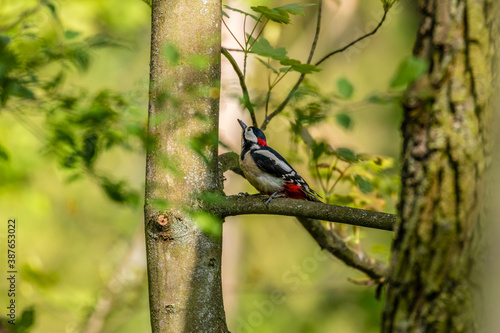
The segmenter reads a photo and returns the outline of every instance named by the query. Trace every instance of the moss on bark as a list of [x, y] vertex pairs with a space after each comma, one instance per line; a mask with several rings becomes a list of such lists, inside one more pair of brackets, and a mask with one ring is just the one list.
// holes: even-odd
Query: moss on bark
[[475, 272], [480, 238], [480, 215], [486, 166], [490, 155], [489, 125], [492, 111], [488, 103], [491, 93], [492, 40], [491, 25], [493, 1], [487, 0], [447, 1], [425, 0], [419, 2], [423, 17], [413, 54], [429, 61], [429, 72], [408, 89], [404, 103], [402, 188], [393, 250], [387, 299], [383, 319], [383, 332], [473, 332], [476, 328], [474, 313], [474, 297], [476, 290]]
[[197, 208], [197, 193], [208, 190], [219, 190], [220, 184], [217, 169], [218, 98], [220, 74], [220, 27], [221, 5], [217, 0], [198, 1], [178, 0], [171, 1], [153, 0], [152, 5], [152, 18], [150, 78], [149, 129], [152, 141], [147, 154], [146, 196], [145, 217], [151, 320], [153, 332], [227, 332], [222, 298], [221, 277], [222, 238], [205, 234], [198, 226], [189, 212]]

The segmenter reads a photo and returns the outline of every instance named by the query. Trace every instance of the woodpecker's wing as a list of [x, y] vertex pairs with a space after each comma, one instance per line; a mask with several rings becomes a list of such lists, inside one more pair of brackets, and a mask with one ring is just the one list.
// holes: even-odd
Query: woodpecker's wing
[[309, 200], [318, 201], [313, 195], [319, 196], [315, 191], [311, 189], [307, 183], [290, 165], [280, 154], [273, 149], [267, 146], [266, 146], [250, 151], [252, 157], [258, 167], [265, 172], [279, 178], [297, 185], [308, 198]]

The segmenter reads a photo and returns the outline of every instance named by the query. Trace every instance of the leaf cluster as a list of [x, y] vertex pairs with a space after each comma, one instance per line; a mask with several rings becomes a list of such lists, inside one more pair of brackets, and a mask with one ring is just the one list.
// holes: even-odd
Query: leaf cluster
[[[139, 196], [123, 181], [115, 181], [96, 169], [96, 162], [103, 152], [118, 147], [125, 149], [140, 149], [147, 141], [146, 130], [142, 114], [135, 106], [133, 96], [105, 90], [93, 92], [71, 87], [67, 82], [67, 78], [87, 71], [91, 65], [93, 52], [104, 47], [123, 47], [123, 43], [103, 34], [85, 36], [78, 31], [65, 29], [60, 20], [57, 6], [49, 1], [43, 1], [40, 6], [30, 11], [31, 15], [27, 16], [4, 29], [0, 25], [0, 110], [11, 114], [34, 133], [43, 143], [45, 153], [56, 158], [60, 167], [70, 171], [71, 175], [68, 180], [74, 180], [86, 175], [97, 181], [109, 198], [117, 202], [137, 203]], [[7, 163], [10, 153], [0, 144], [0, 159]]]

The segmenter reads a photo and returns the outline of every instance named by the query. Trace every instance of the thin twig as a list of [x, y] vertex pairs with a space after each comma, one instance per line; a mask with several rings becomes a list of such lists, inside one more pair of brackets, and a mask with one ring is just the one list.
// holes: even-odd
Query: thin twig
[[340, 180], [341, 180], [345, 173], [352, 165], [353, 164], [349, 164], [342, 172], [339, 168], [339, 175], [334, 183], [330, 189], [329, 192], [332, 192], [335, 187]]
[[[293, 87], [283, 102], [267, 117], [266, 117], [261, 126], [261, 129], [265, 129], [269, 123], [271, 119], [283, 111], [293, 96], [303, 80], [306, 74], [301, 74], [297, 82]], [[327, 59], [334, 55], [342, 52], [364, 39], [376, 33], [382, 25], [386, 18], [388, 11], [388, 9], [384, 11], [384, 14], [381, 20], [375, 28], [370, 32], [364, 35], [343, 47], [332, 52], [328, 54], [321, 59], [315, 63], [315, 67], [319, 65]], [[321, 17], [319, 13], [318, 18]]]
[[[283, 110], [286, 106], [295, 93], [301, 83], [305, 77], [306, 74], [302, 73], [294, 86], [284, 101], [278, 106], [276, 110], [272, 112], [269, 116], [266, 117], [261, 126], [261, 130], [265, 130], [269, 122], [273, 118]], [[317, 20], [316, 26], [315, 35], [308, 57], [307, 64], [309, 64], [314, 54], [319, 36], [321, 26], [322, 4], [322, 0], [319, 1]]]
[[345, 46], [330, 53], [325, 56], [317, 62], [314, 64], [317, 66], [330, 57], [338, 53], [340, 53], [344, 51], [355, 44], [368, 37], [375, 34], [382, 25], [386, 18], [388, 12], [388, 8], [386, 11], [385, 9], [383, 16], [381, 20], [375, 28], [370, 32], [362, 36], [350, 43]]
[[222, 19], [222, 21], [224, 25], [231, 35], [241, 48], [242, 52], [243, 51], [245, 50], [243, 46], [240, 43], [236, 37], [229, 28], [226, 23], [224, 19]]
[[265, 29], [266, 26], [269, 21], [268, 19], [263, 25], [262, 29], [260, 31], [257, 36], [252, 43], [248, 49], [250, 50], [258, 39], [262, 34], [264, 29]]
[[232, 48], [222, 47], [225, 49], [229, 51], [239, 52], [252, 53], [254, 52], [248, 51], [244, 52], [246, 51], [241, 49], [236, 48]]
[[248, 110], [250, 114], [252, 121], [253, 126], [257, 126], [257, 122], [254, 109], [250, 99], [244, 76], [239, 67], [236, 61], [229, 52], [225, 48], [221, 48], [222, 53], [231, 64], [239, 79], [243, 95], [244, 105]]

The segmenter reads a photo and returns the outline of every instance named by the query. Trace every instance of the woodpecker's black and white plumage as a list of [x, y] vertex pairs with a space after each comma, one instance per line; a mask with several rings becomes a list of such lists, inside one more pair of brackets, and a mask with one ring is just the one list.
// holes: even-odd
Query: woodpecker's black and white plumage
[[239, 162], [242, 170], [246, 178], [257, 190], [263, 194], [270, 195], [267, 204], [272, 198], [279, 197], [285, 197], [313, 201], [319, 201], [315, 196], [319, 196], [279, 153], [267, 145], [266, 138], [263, 132], [259, 129], [255, 127], [246, 125], [245, 123], [238, 119], [238, 121], [243, 130], [242, 137], [242, 149]]

